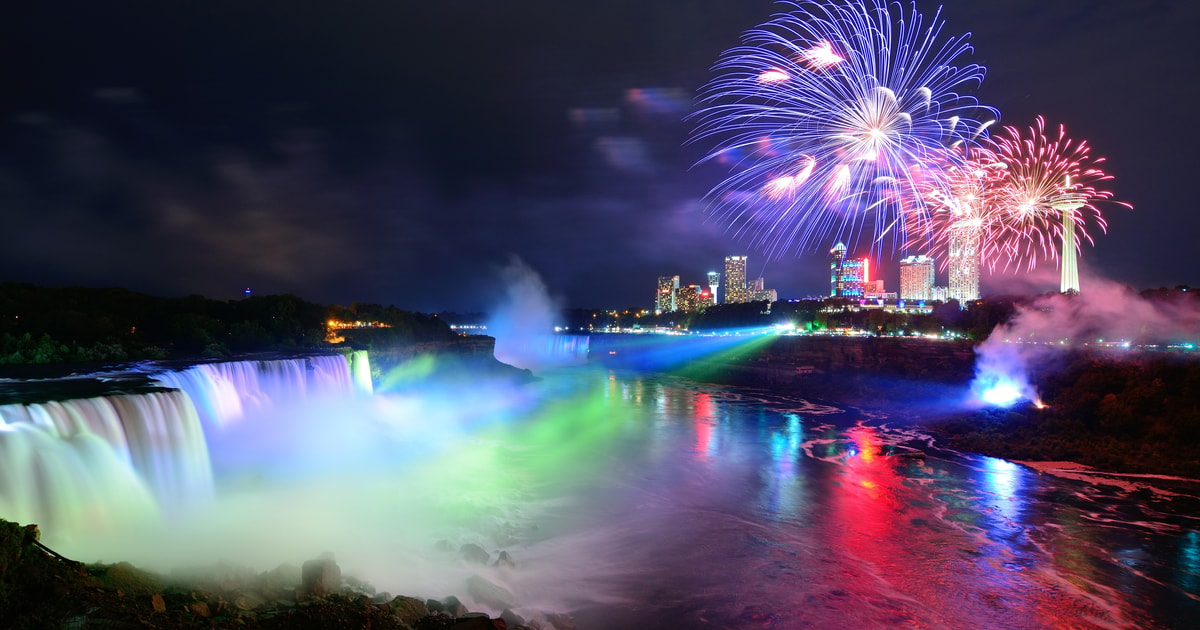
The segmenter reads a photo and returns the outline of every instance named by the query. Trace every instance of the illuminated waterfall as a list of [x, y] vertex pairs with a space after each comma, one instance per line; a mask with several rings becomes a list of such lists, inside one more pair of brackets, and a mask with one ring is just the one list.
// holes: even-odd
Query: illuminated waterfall
[[207, 448], [196, 411], [185, 392], [163, 391], [140, 394], [118, 395], [31, 404], [0, 405], [0, 512], [8, 519], [78, 532], [157, 514], [172, 516], [202, 504], [212, 497], [213, 485]]
[[163, 390], [98, 396], [36, 403], [0, 405], [0, 517], [24, 523], [37, 523], [48, 533], [69, 537], [157, 518], [176, 519], [207, 505], [214, 495], [214, 477], [210, 451], [213, 435], [223, 427], [283, 401], [294, 403], [318, 397], [345, 398], [370, 386], [366, 356], [359, 358], [368, 379], [365, 385], [352, 380], [348, 359], [337, 354], [293, 359], [205, 363], [174, 371], [142, 367]]
[[[240, 419], [248, 412], [269, 408], [275, 402], [301, 400], [314, 396], [348, 396], [354, 393], [357, 381], [352, 380], [349, 365], [345, 357], [338, 355], [325, 355], [298, 359], [237, 361], [199, 364], [183, 370], [157, 374], [153, 377], [163, 386], [183, 390], [191, 398], [205, 427], [220, 427]], [[360, 391], [364, 385], [358, 384]]]

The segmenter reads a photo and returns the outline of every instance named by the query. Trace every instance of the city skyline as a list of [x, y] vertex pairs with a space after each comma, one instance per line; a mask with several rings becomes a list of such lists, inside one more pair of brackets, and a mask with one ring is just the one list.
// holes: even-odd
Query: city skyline
[[[374, 302], [424, 312], [487, 310], [503, 297], [503, 270], [514, 255], [540, 275], [549, 293], [572, 308], [644, 306], [647, 288], [666, 269], [700, 285], [730, 251], [750, 256], [747, 278], [765, 277], [781, 296], [819, 295], [827, 291], [827, 241], [811, 253], [777, 260], [705, 218], [701, 198], [725, 174], [718, 164], [695, 165], [705, 150], [687, 142], [697, 94], [721, 54], [782, 6], [768, 0], [698, 0], [687, 9], [611, 0], [580, 7], [535, 0], [518, 7], [374, 6], [350, 9], [303, 1], [282, 7], [218, 1], [184, 8], [145, 3], [40, 2], [0, 23], [9, 98], [0, 107], [0, 197], [7, 225], [0, 239], [0, 280], [55, 286], [119, 286], [163, 296], [241, 297], [248, 286], [257, 295], [291, 293], [322, 303]], [[1188, 151], [1200, 131], [1186, 124], [1166, 139], [1160, 120], [1184, 120], [1199, 88], [1185, 78], [1200, 60], [1185, 36], [1200, 8], [1183, 2], [1136, 7], [1108, 0], [1081, 7], [1065, 0], [944, 8], [947, 32], [970, 33], [971, 61], [988, 68], [975, 96], [1002, 112], [1000, 124], [1025, 125], [1038, 114], [1065, 125], [1107, 159], [1111, 190], [1135, 207], [1107, 212], [1108, 227], [1078, 257], [1083, 292], [1094, 275], [1139, 288], [1200, 284], [1194, 239], [1200, 220], [1185, 186], [1198, 158]], [[1057, 267], [1047, 264], [1044, 277], [983, 270], [981, 293], [1054, 291], [1059, 287]], [[842, 238], [851, 251], [871, 256], [872, 276], [899, 287], [899, 260], [919, 250], [874, 253], [871, 239]]]

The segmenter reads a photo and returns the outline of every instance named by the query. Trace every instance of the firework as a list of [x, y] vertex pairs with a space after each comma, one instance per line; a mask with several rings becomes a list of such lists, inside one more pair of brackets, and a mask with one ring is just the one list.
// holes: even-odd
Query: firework
[[[1067, 138], [1064, 126], [1059, 126], [1056, 135], [1047, 135], [1045, 121], [1040, 115], [1026, 131], [1008, 126], [962, 154], [964, 159], [943, 167], [945, 187], [924, 186], [921, 196], [929, 212], [929, 229], [920, 233], [932, 234], [932, 248], [944, 262], [955, 243], [974, 243], [984, 266], [993, 269], [1033, 270], [1040, 259], [1057, 260], [1063, 238], [1070, 239], [1077, 252], [1083, 241], [1093, 242], [1089, 230], [1094, 226], [1103, 232], [1107, 225], [1097, 204], [1107, 202], [1129, 208], [1128, 203], [1111, 201], [1113, 193], [1096, 187], [1102, 182], [1113, 178], [1099, 169], [1105, 159], [1091, 157], [1088, 143]], [[910, 219], [910, 232], [917, 232]]]
[[715, 67], [716, 77], [703, 89], [693, 139], [715, 145], [705, 160], [729, 165], [730, 175], [709, 193], [710, 215], [771, 258], [827, 247], [830, 241], [852, 242], [867, 235], [877, 247], [890, 240], [893, 248], [911, 241], [908, 229], [928, 223], [902, 216], [925, 211], [922, 199], [912, 199], [913, 190], [943, 187], [947, 147], [971, 138], [981, 127], [971, 116], [972, 112], [992, 113], [959, 91], [978, 85], [985, 69], [977, 64], [952, 65], [971, 50], [964, 37], [941, 38], [940, 12], [927, 24], [915, 8], [873, 0], [852, 1], [839, 4], [797, 3], [744, 36], [742, 45], [725, 52]]
[[1084, 240], [1093, 243], [1089, 230], [1092, 225], [1102, 232], [1108, 227], [1097, 204], [1106, 203], [1131, 208], [1128, 203], [1112, 201], [1113, 192], [1096, 187], [1113, 177], [1100, 170], [1105, 158], [1091, 156], [1087, 141], [1068, 139], [1064, 125], [1058, 125], [1057, 134], [1047, 135], [1044, 119], [1040, 115], [1026, 133], [1008, 125], [992, 138], [996, 157], [1006, 165], [1006, 175], [999, 182], [996, 201], [1001, 209], [999, 216], [1002, 226], [993, 250], [997, 260], [991, 261], [993, 267], [1001, 260], [1006, 267], [1033, 269], [1039, 257], [1057, 261], [1064, 236], [1070, 237], [1077, 252]]

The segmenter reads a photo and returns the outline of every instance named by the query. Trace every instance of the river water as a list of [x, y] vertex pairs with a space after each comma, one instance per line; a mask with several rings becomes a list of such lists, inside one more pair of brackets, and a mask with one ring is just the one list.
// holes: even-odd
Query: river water
[[[540, 381], [523, 386], [417, 387], [359, 395], [249, 405], [237, 421], [205, 422], [202, 448], [212, 469], [201, 498], [167, 511], [148, 504], [144, 490], [100, 505], [75, 493], [58, 502], [84, 510], [81, 527], [57, 526], [34, 513], [7, 516], [43, 525], [43, 540], [67, 556], [86, 561], [128, 561], [151, 570], [170, 571], [219, 561], [265, 570], [332, 552], [344, 571], [384, 591], [428, 598], [458, 595], [472, 609], [499, 614], [504, 606], [471, 593], [463, 581], [475, 573], [507, 591], [508, 607], [531, 620], [550, 612], [569, 612], [580, 630], [727, 628], [1190, 628], [1200, 620], [1200, 483], [1186, 480], [1078, 473], [1070, 479], [1006, 461], [944, 450], [918, 428], [846, 408], [812, 404], [801, 390], [785, 394], [703, 384], [668, 375], [606, 369], [594, 365], [545, 371]], [[473, 565], [448, 550], [477, 543], [491, 554], [489, 566]], [[91, 470], [91, 479], [128, 478], [129, 474]], [[209, 408], [216, 394], [194, 393], [197, 406]], [[516, 567], [493, 564], [500, 550], [510, 554]]]
[[[1065, 479], [1002, 460], [943, 450], [919, 430], [844, 409], [812, 404], [798, 397], [698, 384], [669, 377], [598, 371], [553, 374], [537, 386], [570, 404], [548, 414], [534, 414], [538, 429], [515, 421], [496, 436], [512, 453], [510, 471], [537, 484], [543, 507], [540, 533], [511, 551], [522, 564], [507, 584], [543, 606], [573, 609], [580, 628], [763, 628], [851, 627], [960, 628], [1185, 628], [1200, 622], [1200, 484], [1188, 481], [1093, 475]], [[547, 431], [554, 435], [529, 439], [524, 430]]]

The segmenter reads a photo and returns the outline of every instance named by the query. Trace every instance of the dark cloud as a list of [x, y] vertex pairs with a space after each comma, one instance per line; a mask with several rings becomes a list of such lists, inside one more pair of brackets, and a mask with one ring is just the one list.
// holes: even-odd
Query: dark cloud
[[[345, 7], [323, 2], [259, 3], [36, 3], [0, 22], [0, 80], [8, 95], [0, 107], [0, 197], [6, 226], [0, 236], [0, 278], [54, 284], [120, 285], [163, 294], [231, 297], [248, 285], [260, 292], [292, 292], [319, 302], [369, 301], [428, 311], [482, 309], [504, 294], [501, 270], [514, 254], [542, 278], [550, 291], [572, 306], [649, 306], [656, 276], [680, 274], [683, 283], [698, 283], [729, 254], [750, 254], [752, 271], [787, 298], [825, 292], [828, 266], [823, 253], [770, 263], [706, 218], [699, 198], [721, 175], [719, 168], [693, 166], [703, 148], [686, 144], [691, 98], [721, 51], [780, 6], [767, 1], [692, 0], [665, 3], [607, 0], [589, 3], [531, 0], [520, 3], [371, 3]], [[990, 68], [979, 98], [1000, 108], [1006, 124], [1027, 125], [1038, 112], [1065, 123], [1109, 159], [1113, 190], [1136, 209], [1109, 213], [1110, 230], [1083, 257], [1094, 271], [1142, 287], [1195, 282], [1197, 216], [1184, 190], [1194, 166], [1195, 125], [1187, 125], [1198, 84], [1189, 79], [1199, 60], [1187, 34], [1199, 11], [1189, 2], [1019, 2], [956, 4], [943, 9], [947, 32], [973, 31], [976, 59]], [[896, 266], [886, 259], [878, 264], [894, 287]]]

